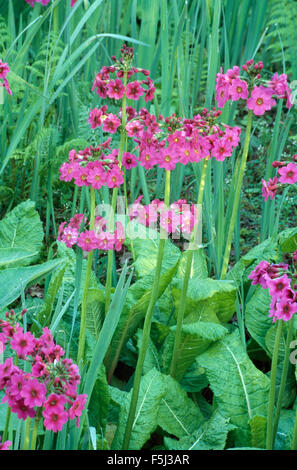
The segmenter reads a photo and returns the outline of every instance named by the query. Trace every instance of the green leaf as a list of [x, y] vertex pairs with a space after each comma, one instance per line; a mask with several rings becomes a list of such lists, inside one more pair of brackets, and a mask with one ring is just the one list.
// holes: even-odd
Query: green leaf
[[164, 440], [167, 449], [172, 450], [221, 450], [225, 448], [228, 432], [234, 427], [229, 425], [229, 420], [223, 417], [217, 410], [208, 422], [203, 423], [191, 436], [184, 437], [178, 441], [174, 440], [175, 439], [165, 437]]
[[38, 315], [38, 321], [41, 325], [45, 326], [49, 326], [50, 317], [57, 295], [59, 289], [62, 283], [62, 282], [67, 265], [66, 263], [60, 267], [56, 271], [52, 276], [49, 285], [44, 299], [44, 303], [42, 308]]
[[86, 327], [93, 335], [96, 340], [98, 339], [99, 335], [104, 319], [104, 298], [105, 298], [103, 290], [91, 288], [93, 289], [88, 289], [87, 303], [86, 314]]
[[280, 417], [277, 430], [275, 443], [274, 450], [291, 450], [293, 435], [294, 424], [295, 420], [296, 410], [290, 410], [282, 409], [280, 415]]
[[[134, 266], [138, 277], [142, 277], [151, 274], [156, 267], [160, 235], [157, 231], [147, 227], [134, 221], [132, 221], [129, 226], [133, 237], [136, 237], [136, 233], [139, 238], [133, 238], [133, 247], [135, 255], [135, 259]], [[180, 251], [168, 238], [165, 241], [164, 255], [162, 265], [162, 272], [169, 271], [174, 266], [175, 266], [181, 255]]]
[[[150, 274], [137, 281], [129, 290], [122, 314], [116, 331], [111, 344], [106, 361], [107, 370], [113, 370], [118, 360], [122, 348], [127, 341], [129, 337], [132, 337], [141, 323], [146, 313], [149, 304], [154, 277], [154, 275]], [[172, 279], [178, 267], [178, 261], [169, 271], [163, 273], [160, 279], [158, 297], [160, 297]]]
[[[199, 249], [194, 251], [193, 256], [191, 276], [193, 278], [200, 279], [204, 279], [208, 278], [208, 272], [205, 253], [202, 249]], [[177, 274], [177, 277], [182, 279], [184, 278], [186, 262], [186, 251], [182, 253], [182, 255], [179, 267]]]
[[282, 253], [291, 253], [297, 250], [297, 229], [296, 227], [294, 228], [290, 228], [285, 230], [280, 233], [278, 239]]
[[[176, 379], [180, 381], [197, 356], [202, 353], [213, 343], [225, 336], [229, 332], [226, 328], [219, 324], [200, 321], [199, 322], [188, 324], [184, 324], [182, 328], [181, 340], [178, 355], [176, 374]], [[161, 356], [162, 365], [162, 369], [164, 372], [168, 372], [170, 365], [172, 356], [176, 327], [171, 327], [171, 331], [164, 343]]]
[[107, 382], [105, 368], [102, 364], [99, 370], [98, 377], [96, 381], [93, 389], [88, 407], [88, 417], [90, 425], [95, 427], [100, 435], [104, 435], [104, 430], [107, 423], [107, 419], [110, 400], [109, 388]]
[[32, 261], [36, 261], [41, 248], [44, 235], [41, 221], [38, 212], [34, 209], [35, 205], [34, 201], [27, 200], [17, 206], [0, 221], [0, 249], [10, 249], [6, 254], [4, 250], [0, 254], [0, 263], [4, 264], [1, 254], [8, 260], [10, 264], [14, 263], [13, 256], [16, 256], [15, 264], [22, 266], [29, 265]]
[[248, 302], [247, 302], [244, 315], [246, 323], [246, 327], [248, 331], [254, 340], [269, 354], [266, 344], [265, 339], [268, 332], [272, 325], [272, 320], [269, 316], [270, 305], [271, 301], [271, 297], [268, 290], [264, 289], [260, 286], [256, 286], [253, 294]]
[[[158, 414], [161, 400], [164, 396], [165, 392], [165, 387], [163, 375], [155, 369], [153, 369], [141, 378], [139, 395], [134, 422], [133, 424], [129, 449], [134, 450], [140, 450], [157, 427], [158, 419]], [[112, 444], [112, 449], [115, 450], [121, 449], [123, 441], [128, 414], [131, 400], [131, 391], [126, 395], [120, 410], [118, 427]]]
[[197, 358], [198, 364], [204, 367], [219, 410], [225, 418], [230, 418], [230, 422], [236, 426], [235, 437], [235, 445], [248, 445], [248, 421], [257, 415], [261, 415], [266, 416], [268, 399], [269, 385], [269, 380], [262, 372], [257, 369], [249, 358], [241, 343], [239, 331], [235, 331], [210, 347], [208, 350]]
[[39, 252], [37, 251], [34, 252], [19, 248], [0, 248], [0, 267], [6, 266], [9, 267], [9, 265], [16, 265], [20, 266], [29, 263], [37, 256]]
[[265, 449], [266, 447], [266, 437], [267, 421], [266, 417], [260, 416], [255, 416], [248, 422], [250, 429], [251, 433], [250, 444], [253, 447], [261, 448]]
[[[237, 286], [231, 281], [224, 281], [209, 279], [198, 279], [194, 278], [189, 280], [186, 302], [185, 313], [185, 322], [189, 322], [191, 323], [200, 319], [205, 321], [216, 322], [215, 318], [222, 322], [228, 322], [232, 317], [236, 309], [235, 306], [236, 294]], [[177, 307], [180, 300], [182, 284], [183, 280], [175, 281], [172, 291], [176, 306]]]
[[61, 265], [65, 260], [59, 259], [60, 260], [49, 261], [42, 264], [29, 267], [13, 268], [6, 269], [0, 272], [0, 309], [1, 309], [7, 306], [19, 297], [29, 283], [42, 279]]
[[161, 400], [158, 415], [158, 425], [165, 431], [179, 438], [185, 437], [190, 437], [193, 432], [197, 429], [204, 420], [203, 416], [200, 410], [188, 396], [186, 392], [181, 387], [177, 381], [170, 376], [163, 376], [164, 380], [165, 393]]

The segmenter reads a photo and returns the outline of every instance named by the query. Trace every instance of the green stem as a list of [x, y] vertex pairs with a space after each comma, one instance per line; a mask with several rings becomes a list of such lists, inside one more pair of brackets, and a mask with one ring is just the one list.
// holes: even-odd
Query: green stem
[[285, 353], [282, 373], [280, 387], [277, 401], [277, 405], [273, 429], [273, 443], [274, 443], [278, 426], [278, 425], [282, 403], [283, 396], [285, 389], [286, 384], [289, 365], [290, 349], [290, 344], [292, 339], [293, 333], [293, 317], [289, 322], [289, 324], [285, 348]]
[[267, 425], [266, 444], [266, 450], [272, 450], [273, 446], [273, 414], [275, 402], [276, 386], [277, 367], [278, 361], [280, 342], [282, 333], [283, 321], [278, 319], [277, 323], [277, 327], [273, 350], [271, 370], [270, 383], [269, 397], [268, 406]]
[[25, 427], [24, 444], [24, 450], [29, 450], [30, 438], [31, 427], [31, 423], [32, 419], [31, 418], [27, 418], [26, 420]]
[[34, 425], [32, 434], [31, 445], [31, 450], [35, 450], [36, 446], [38, 431], [38, 427], [40, 419], [39, 417], [36, 417], [34, 421]]
[[[88, 254], [87, 265], [84, 286], [82, 301], [81, 316], [81, 320], [79, 340], [78, 349], [77, 363], [79, 364], [80, 360], [82, 360], [84, 355], [85, 344], [86, 326], [86, 312], [88, 292], [91, 273], [92, 268], [93, 254], [93, 249]], [[90, 187], [90, 202], [91, 200], [90, 207], [90, 230], [94, 230], [95, 216], [95, 192], [94, 188]]]
[[[184, 277], [179, 304], [177, 315], [177, 321], [173, 351], [172, 359], [170, 369], [170, 375], [175, 378], [178, 359], [179, 353], [179, 349], [181, 341], [182, 328], [186, 304], [186, 298], [188, 287], [192, 266], [194, 250], [189, 248], [185, 254], [186, 260], [186, 264]], [[206, 174], [207, 170], [208, 158], [205, 158], [203, 164], [200, 182], [199, 192], [198, 194], [197, 205], [202, 204], [205, 185]], [[191, 241], [196, 238], [195, 235], [196, 235], [197, 225], [193, 230]]]
[[[165, 245], [165, 237], [161, 237], [160, 233], [160, 239], [157, 258], [157, 262], [150, 300], [146, 314], [144, 323], [142, 339], [137, 363], [135, 373], [132, 393], [129, 412], [126, 427], [123, 443], [123, 449], [125, 450], [129, 448], [129, 446], [133, 425], [138, 399], [139, 394], [141, 377], [149, 340], [154, 307], [158, 297], [162, 263]], [[170, 171], [166, 171], [165, 182], [165, 193], [164, 202], [167, 207], [169, 206], [170, 196]]]
[[[125, 143], [126, 135], [126, 123], [127, 119], [126, 112], [126, 93], [124, 93], [122, 100], [122, 113], [121, 132], [121, 136], [118, 157], [119, 165], [120, 169], [122, 165], [122, 160]], [[107, 313], [109, 308], [111, 296], [112, 275], [113, 259], [113, 251], [109, 249], [108, 253], [108, 257], [107, 270], [105, 296], [106, 294], [105, 307], [105, 314]], [[118, 191], [118, 186], [113, 189], [112, 197], [111, 212], [108, 223], [108, 230], [113, 232], [114, 228], [114, 216], [116, 207]], [[126, 90], [127, 84], [127, 70], [125, 70], [124, 75], [124, 85]]]
[[232, 242], [239, 204], [240, 196], [243, 180], [247, 159], [251, 134], [253, 111], [249, 109], [248, 114], [248, 118], [246, 132], [245, 141], [243, 151], [242, 158], [239, 170], [235, 193], [234, 200], [228, 233], [226, 243], [225, 253], [224, 254], [220, 278], [223, 279], [225, 278], [227, 272]]
[[2, 438], [2, 442], [3, 441], [7, 440], [8, 436], [9, 427], [11, 416], [11, 409], [12, 408], [8, 407], [6, 417], [5, 426]]

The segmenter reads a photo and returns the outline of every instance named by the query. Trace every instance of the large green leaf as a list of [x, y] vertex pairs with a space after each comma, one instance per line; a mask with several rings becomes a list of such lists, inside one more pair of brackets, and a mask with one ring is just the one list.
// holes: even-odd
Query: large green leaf
[[[135, 255], [135, 259], [134, 266], [138, 277], [142, 277], [152, 273], [152, 271], [156, 268], [158, 251], [160, 236], [157, 231], [146, 227], [133, 221], [128, 225], [133, 232], [133, 234], [137, 234], [139, 238], [133, 239], [133, 247]], [[168, 271], [174, 266], [175, 266], [181, 255], [180, 251], [168, 238], [165, 242], [164, 255], [162, 265], [162, 272]]]
[[[144, 375], [150, 371], [151, 369], [155, 368], [160, 371], [161, 369], [160, 359], [158, 351], [151, 338], [149, 338], [149, 340], [143, 367], [143, 373]], [[140, 349], [142, 337], [143, 335], [143, 330], [139, 329], [136, 334], [138, 351]]]
[[98, 376], [93, 389], [89, 403], [88, 408], [88, 417], [90, 425], [95, 427], [100, 435], [104, 435], [104, 430], [107, 423], [107, 419], [110, 400], [109, 388], [107, 383], [106, 376], [105, 368], [102, 364], [99, 370]]
[[[219, 324], [200, 321], [199, 322], [183, 325], [177, 363], [176, 374], [177, 381], [180, 381], [188, 368], [194, 361], [197, 356], [202, 353], [213, 343], [225, 336], [229, 331], [223, 326]], [[163, 371], [168, 373], [172, 356], [176, 327], [171, 327], [171, 332], [167, 337], [163, 345], [161, 358]]]
[[265, 449], [266, 445], [266, 437], [267, 421], [266, 417], [260, 416], [254, 416], [249, 422], [250, 431], [251, 435], [250, 440], [250, 445], [253, 447], [261, 448]]
[[[191, 275], [192, 278], [200, 279], [204, 279], [208, 278], [208, 272], [205, 253], [204, 253], [203, 249], [199, 249], [194, 251], [192, 264]], [[185, 273], [186, 259], [186, 250], [182, 255], [179, 267], [177, 274], [177, 278], [178, 277], [183, 279]]]
[[221, 450], [225, 448], [227, 436], [229, 431], [234, 427], [229, 425], [229, 420], [216, 411], [210, 420], [200, 425], [198, 429], [189, 436], [184, 437], [178, 441], [171, 438], [164, 437], [164, 441], [167, 449], [172, 450]]
[[272, 320], [269, 316], [269, 312], [271, 300], [271, 297], [268, 290], [264, 289], [260, 286], [256, 286], [253, 294], [250, 298], [246, 305], [244, 316], [245, 316], [246, 327], [248, 331], [254, 340], [269, 354], [265, 341], [266, 335], [272, 325]]
[[[42, 225], [39, 215], [34, 208], [36, 204], [32, 201], [28, 200], [17, 206], [0, 221], [0, 263], [4, 264], [5, 257], [10, 265], [13, 263], [21, 266], [25, 266], [37, 260], [44, 236]], [[6, 253], [4, 249], [9, 249]], [[13, 259], [15, 256], [15, 262]]]
[[[152, 288], [154, 277], [153, 273], [142, 278], [132, 285], [129, 290], [120, 320], [109, 349], [108, 355], [106, 359], [106, 365], [108, 370], [113, 369], [118, 360], [122, 348], [127, 341], [129, 337], [133, 336], [144, 317], [148, 307], [151, 295]], [[162, 274], [160, 279], [158, 297], [160, 297], [172, 279], [178, 267], [178, 260], [175, 265], [170, 269]]]
[[60, 266], [65, 262], [62, 258], [57, 260], [49, 261], [42, 264], [28, 267], [12, 268], [6, 269], [0, 272], [0, 309], [1, 309], [7, 306], [19, 297], [29, 283], [39, 280], [43, 278]]
[[164, 395], [161, 399], [158, 414], [158, 425], [165, 431], [179, 438], [186, 437], [190, 437], [193, 432], [205, 421], [200, 410], [188, 396], [186, 392], [181, 387], [178, 382], [168, 375], [164, 377]]
[[[151, 369], [146, 375], [141, 378], [140, 388], [136, 412], [131, 435], [129, 449], [138, 450], [142, 448], [145, 443], [150, 437], [157, 427], [158, 419], [158, 414], [161, 401], [165, 393], [165, 389], [164, 378], [160, 372], [155, 369]], [[121, 449], [122, 447], [126, 424], [128, 415], [132, 392], [130, 391], [124, 398], [120, 411], [118, 427], [112, 444], [112, 449], [117, 450]]]
[[261, 371], [257, 369], [249, 358], [241, 343], [239, 332], [235, 331], [210, 347], [209, 346], [208, 350], [197, 358], [197, 362], [204, 368], [219, 409], [223, 416], [230, 418], [230, 422], [238, 427], [235, 432], [236, 438], [235, 444], [239, 446], [244, 445], [248, 445], [248, 422], [256, 415], [266, 416], [267, 412], [267, 408], [269, 387], [269, 379]]
[[[193, 322], [202, 319], [205, 321], [215, 321], [215, 317], [222, 322], [228, 322], [232, 317], [236, 309], [235, 306], [236, 294], [237, 286], [231, 281], [224, 281], [209, 279], [198, 279], [194, 278], [189, 280], [185, 310], [185, 322]], [[183, 280], [176, 280], [172, 292], [177, 308], [180, 300], [182, 286]]]

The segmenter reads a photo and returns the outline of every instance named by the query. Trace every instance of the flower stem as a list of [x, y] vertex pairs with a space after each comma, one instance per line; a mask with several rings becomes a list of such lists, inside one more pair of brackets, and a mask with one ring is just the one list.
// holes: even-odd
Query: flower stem
[[276, 382], [277, 368], [281, 335], [282, 335], [283, 321], [278, 319], [277, 326], [272, 358], [270, 382], [269, 398], [268, 405], [267, 426], [266, 443], [266, 450], [272, 450], [273, 446], [273, 414], [275, 402], [276, 386]]
[[[170, 369], [170, 375], [175, 378], [178, 360], [179, 350], [181, 339], [182, 328], [186, 304], [186, 298], [187, 292], [191, 271], [193, 259], [194, 250], [189, 248], [185, 254], [186, 260], [186, 264], [184, 277], [178, 309], [177, 316], [177, 322], [175, 336], [172, 359]], [[197, 205], [201, 205], [203, 201], [203, 197], [205, 185], [206, 174], [208, 161], [208, 156], [204, 161], [201, 175], [200, 184], [197, 202]], [[193, 230], [192, 234], [191, 241], [196, 238], [197, 224]]]
[[36, 446], [38, 431], [38, 427], [40, 419], [39, 417], [36, 417], [34, 421], [34, 425], [32, 434], [31, 445], [31, 450], [35, 450]]
[[[165, 237], [160, 237], [155, 275], [150, 299], [144, 322], [143, 334], [138, 359], [136, 367], [132, 393], [129, 412], [126, 427], [122, 449], [127, 450], [129, 446], [133, 425], [138, 399], [139, 394], [141, 377], [146, 354], [149, 340], [154, 307], [158, 297], [162, 263], [165, 245]], [[169, 206], [170, 198], [170, 171], [166, 171], [165, 175], [165, 193], [164, 202], [167, 207]]]
[[274, 443], [276, 435], [280, 414], [282, 403], [283, 396], [285, 389], [286, 384], [289, 365], [290, 349], [290, 344], [292, 339], [293, 333], [293, 318], [290, 319], [288, 329], [286, 342], [285, 349], [285, 353], [282, 373], [280, 387], [277, 402], [277, 406], [276, 410], [274, 423], [273, 428], [273, 443]]
[[[109, 308], [111, 296], [112, 273], [113, 261], [113, 250], [108, 250], [107, 277], [106, 275], [105, 304], [105, 314], [107, 313]], [[125, 92], [122, 99], [122, 109], [121, 136], [119, 150], [118, 158], [120, 170], [122, 165], [122, 160], [126, 137], [126, 132], [125, 128], [127, 119], [126, 112], [126, 92]], [[114, 216], [116, 207], [118, 191], [118, 186], [113, 189], [112, 197], [111, 212], [109, 217], [108, 226], [109, 231], [114, 231]], [[124, 72], [124, 86], [126, 91], [127, 83], [127, 69]]]
[[243, 180], [247, 159], [251, 134], [252, 122], [253, 111], [249, 109], [248, 114], [248, 118], [245, 139], [242, 157], [238, 175], [238, 178], [235, 191], [234, 200], [230, 222], [228, 232], [222, 266], [221, 272], [220, 279], [224, 279], [226, 275], [230, 256], [231, 246], [235, 227], [238, 208], [239, 206], [240, 196]]
[[31, 418], [27, 418], [25, 423], [25, 427], [24, 444], [24, 450], [29, 450], [30, 438], [31, 427], [31, 423], [32, 419]]
[[7, 440], [8, 436], [9, 424], [10, 424], [11, 414], [11, 409], [12, 408], [8, 407], [6, 417], [5, 426], [2, 438], [2, 442], [3, 441]]
[[[78, 352], [77, 360], [78, 364], [83, 359], [85, 347], [86, 325], [86, 313], [88, 292], [91, 273], [92, 268], [93, 254], [93, 249], [88, 254], [86, 273], [82, 300], [81, 317], [80, 333], [79, 337]], [[94, 230], [95, 220], [95, 192], [94, 188], [90, 187], [90, 199], [91, 203], [90, 216], [90, 230]]]

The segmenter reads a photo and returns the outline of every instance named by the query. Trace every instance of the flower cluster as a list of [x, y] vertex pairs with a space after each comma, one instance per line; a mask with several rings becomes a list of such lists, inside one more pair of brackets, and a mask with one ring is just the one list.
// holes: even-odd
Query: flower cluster
[[[112, 59], [115, 63], [111, 66], [103, 66], [99, 73], [95, 73], [95, 79], [92, 87], [92, 91], [96, 90], [97, 94], [103, 99], [108, 98], [116, 100], [121, 100], [125, 94], [126, 98], [136, 101], [141, 97], [144, 96], [144, 102], [151, 101], [154, 97], [155, 88], [153, 82], [149, 76], [149, 71], [141, 68], [132, 67], [131, 65], [133, 58], [133, 48], [129, 48], [124, 44], [121, 50], [121, 57], [118, 61], [113, 55]], [[142, 74], [145, 78], [141, 80], [135, 78], [135, 74]], [[127, 83], [123, 83], [124, 76], [127, 75]], [[111, 77], [111, 74], [115, 74], [115, 78]], [[131, 77], [135, 79], [132, 82]]]
[[[51, 1], [49, 0], [25, 0], [30, 6], [34, 7], [35, 3], [41, 3], [41, 5], [45, 6]], [[71, 9], [74, 6], [77, 1], [78, 0], [71, 0]]]
[[180, 232], [184, 234], [191, 234], [197, 222], [197, 211], [195, 206], [188, 204], [186, 200], [181, 199], [173, 203], [168, 208], [164, 203], [164, 202], [157, 199], [152, 201], [149, 205], [142, 205], [141, 202], [142, 196], [140, 196], [129, 209], [129, 214], [130, 220], [134, 219], [138, 222], [149, 227], [156, 227], [159, 219], [160, 228], [161, 227], [168, 233]]
[[4, 86], [7, 91], [9, 95], [12, 95], [12, 92], [9, 85], [8, 81], [6, 77], [10, 70], [8, 64], [1, 61], [1, 58], [0, 60], [0, 79], [3, 80], [3, 83], [0, 83], [0, 86]]
[[19, 316], [12, 310], [6, 313], [6, 320], [0, 320], [0, 340], [5, 346], [9, 345], [11, 350], [15, 352], [17, 357], [30, 364], [31, 372], [28, 371], [28, 367], [22, 368], [14, 364], [12, 355], [5, 360], [0, 366], [0, 390], [6, 390], [2, 403], [7, 401], [12, 412], [17, 414], [18, 418], [24, 420], [28, 417], [44, 418], [43, 424], [46, 429], [56, 432], [62, 430], [64, 424], [69, 420], [76, 419], [76, 425], [79, 426], [79, 420], [88, 396], [84, 394], [78, 395], [77, 388], [80, 382], [79, 368], [70, 359], [64, 358], [64, 350], [55, 343], [49, 329], [45, 327], [41, 336], [37, 338], [30, 333], [24, 331], [19, 322], [26, 311], [24, 309]]
[[111, 139], [108, 139], [107, 141], [95, 148], [91, 146], [84, 149], [78, 152], [72, 149], [69, 153], [69, 157], [68, 162], [63, 163], [60, 169], [60, 179], [67, 182], [74, 180], [74, 184], [78, 186], [91, 186], [95, 189], [99, 189], [106, 184], [110, 188], [119, 187], [123, 182], [123, 173], [118, 164], [118, 150], [111, 150], [109, 146]]
[[254, 63], [253, 58], [241, 67], [246, 76], [244, 80], [241, 76], [241, 70], [239, 66], [235, 66], [224, 74], [222, 70], [217, 74], [216, 83], [216, 96], [218, 107], [222, 109], [228, 100], [237, 101], [241, 99], [245, 101], [248, 109], [252, 110], [254, 114], [258, 116], [262, 115], [276, 105], [275, 98], [282, 99], [286, 99], [286, 105], [289, 109], [292, 105], [290, 95], [292, 90], [288, 86], [286, 73], [279, 75], [276, 73], [272, 76], [270, 81], [266, 82], [263, 80], [260, 73], [263, 68], [263, 62]]
[[231, 156], [233, 149], [240, 143], [240, 128], [223, 125], [219, 125], [216, 120], [222, 112], [213, 110], [209, 111], [205, 109], [199, 114], [190, 119], [184, 119], [178, 118], [175, 114], [164, 119], [161, 115], [158, 123], [155, 116], [150, 114], [147, 110], [143, 108], [137, 113], [135, 112], [134, 117], [128, 121], [126, 128], [129, 137], [132, 137], [136, 143], [139, 150], [139, 155], [138, 160], [141, 166], [148, 170], [157, 165], [166, 170], [174, 170], [178, 162], [185, 165], [191, 162], [198, 162], [206, 157], [210, 158], [214, 158], [218, 161], [222, 161], [226, 158]]
[[[254, 270], [250, 273], [249, 277], [252, 281], [252, 285], [261, 285], [263, 288], [268, 289], [272, 299], [270, 306], [269, 317], [273, 317], [273, 323], [277, 319], [281, 319], [285, 321], [289, 321], [293, 315], [293, 314], [297, 312], [297, 295], [296, 291], [297, 285], [293, 282], [293, 277], [288, 270], [288, 264], [271, 264], [266, 261], [261, 261]], [[293, 256], [293, 262], [296, 261], [297, 251]]]
[[67, 226], [65, 221], [59, 226], [58, 240], [64, 242], [68, 248], [72, 248], [73, 245], [77, 244], [82, 250], [87, 251], [95, 250], [96, 249], [105, 251], [115, 249], [117, 252], [121, 250], [125, 237], [124, 228], [120, 222], [116, 222], [116, 229], [113, 234], [106, 230], [107, 225], [107, 221], [103, 218], [99, 216], [95, 217], [95, 230], [88, 230], [80, 231], [81, 228], [86, 221], [84, 214], [76, 214], [70, 221]]
[[266, 202], [270, 196], [271, 201], [275, 196], [278, 190], [285, 184], [295, 184], [297, 181], [297, 154], [292, 156], [293, 162], [283, 162], [273, 161], [273, 167], [278, 169], [279, 177], [275, 176], [276, 177], [270, 178], [267, 183], [263, 178], [262, 181], [262, 194]]

